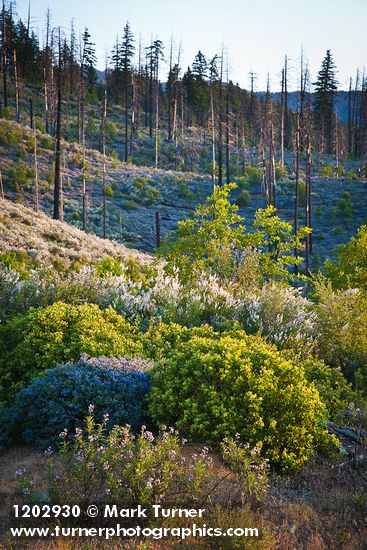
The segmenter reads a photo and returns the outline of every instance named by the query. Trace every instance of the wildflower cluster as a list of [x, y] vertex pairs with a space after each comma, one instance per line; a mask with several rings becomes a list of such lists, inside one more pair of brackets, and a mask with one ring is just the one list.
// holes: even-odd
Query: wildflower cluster
[[148, 504], [156, 502], [166, 502], [185, 503], [201, 496], [208, 483], [208, 468], [211, 462], [206, 450], [196, 456], [185, 458], [182, 453], [182, 442], [176, 430], [163, 427], [156, 437], [143, 425], [139, 433], [135, 436], [130, 425], [120, 426], [115, 425], [108, 433], [107, 427], [111, 421], [106, 413], [101, 423], [97, 423], [94, 416], [94, 409], [90, 406], [84, 429], [76, 428], [74, 435], [61, 433], [62, 444], [61, 451], [57, 459], [50, 459], [49, 496], [56, 502], [62, 501], [75, 502], [82, 498], [94, 504], [108, 499], [116, 502]]
[[240, 489], [243, 502], [250, 502], [251, 506], [255, 508], [261, 503], [266, 493], [268, 485], [267, 473], [269, 466], [268, 460], [261, 456], [261, 443], [257, 444], [251, 448], [249, 444], [240, 442], [240, 434], [236, 433], [234, 438], [225, 438], [221, 445], [223, 457], [231, 469], [236, 475], [238, 485]]

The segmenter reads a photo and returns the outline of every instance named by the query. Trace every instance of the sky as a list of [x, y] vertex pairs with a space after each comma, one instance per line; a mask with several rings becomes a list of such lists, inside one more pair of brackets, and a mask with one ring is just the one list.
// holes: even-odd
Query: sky
[[[70, 31], [70, 23], [73, 18], [78, 33], [88, 28], [95, 43], [99, 69], [104, 69], [106, 53], [110, 53], [118, 33], [121, 37], [123, 26], [129, 21], [138, 46], [140, 36], [144, 47], [157, 37], [164, 42], [166, 58], [169, 59], [170, 41], [173, 36], [173, 50], [175, 57], [182, 42], [182, 65], [184, 69], [191, 65], [199, 48], [209, 60], [223, 49], [229, 62], [229, 77], [243, 87], [249, 88], [249, 72], [254, 71], [257, 76], [256, 88], [264, 91], [268, 72], [273, 92], [280, 89], [281, 67], [286, 53], [289, 59], [289, 77], [290, 89], [297, 89], [299, 62], [302, 48], [311, 72], [311, 77], [315, 79], [326, 50], [331, 49], [338, 71], [337, 75], [340, 89], [348, 89], [349, 77], [355, 75], [356, 69], [367, 65], [367, 34], [365, 28], [367, 17], [367, 0], [104, 0], [31, 0], [31, 27], [42, 37], [47, 8], [51, 9], [52, 25], [61, 27], [67, 35]], [[29, 0], [16, 0], [18, 14], [23, 20], [27, 18]], [[164, 80], [168, 65], [162, 65], [161, 79]]]

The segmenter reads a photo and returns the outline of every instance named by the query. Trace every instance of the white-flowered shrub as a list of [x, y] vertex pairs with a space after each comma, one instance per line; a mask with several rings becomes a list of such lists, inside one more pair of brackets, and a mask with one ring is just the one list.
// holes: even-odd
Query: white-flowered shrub
[[240, 320], [249, 333], [259, 333], [272, 343], [276, 344], [279, 348], [284, 349], [294, 348], [300, 351], [311, 351], [314, 345], [315, 335], [315, 314], [312, 310], [312, 303], [302, 296], [302, 290], [273, 283], [269, 283], [260, 288], [245, 295], [243, 302], [243, 308], [239, 315]]

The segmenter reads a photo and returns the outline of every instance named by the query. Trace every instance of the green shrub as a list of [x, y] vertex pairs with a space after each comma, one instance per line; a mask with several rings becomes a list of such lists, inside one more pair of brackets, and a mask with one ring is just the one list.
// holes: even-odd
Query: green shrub
[[113, 197], [113, 190], [111, 186], [107, 184], [105, 184], [104, 189], [104, 195], [107, 197]]
[[263, 171], [261, 167], [253, 166], [254, 165], [250, 165], [246, 167], [245, 174], [248, 183], [253, 185], [262, 183], [263, 175]]
[[179, 193], [180, 197], [186, 200], [192, 200], [194, 195], [192, 191], [189, 188], [189, 183], [186, 181], [180, 181], [178, 185]]
[[358, 180], [358, 176], [356, 172], [354, 170], [350, 170], [347, 175], [350, 180]]
[[110, 142], [115, 140], [117, 136], [117, 128], [115, 124], [111, 121], [108, 121], [106, 125], [106, 139]]
[[83, 155], [78, 151], [76, 151], [72, 153], [71, 158], [71, 164], [72, 164], [78, 168], [83, 168], [83, 163], [84, 163], [83, 159]]
[[334, 167], [331, 165], [326, 165], [321, 167], [320, 166], [319, 173], [320, 177], [327, 178], [332, 178], [334, 175]]
[[353, 215], [354, 210], [352, 201], [351, 196], [349, 192], [344, 192], [342, 198], [337, 203], [338, 215], [342, 217], [342, 218], [345, 223], [349, 223]]
[[131, 195], [133, 199], [141, 201], [144, 204], [149, 205], [157, 201], [160, 197], [160, 193], [158, 189], [153, 186], [154, 182], [151, 178], [147, 177], [140, 176], [135, 178], [133, 182], [133, 186], [131, 191]]
[[10, 108], [8, 107], [2, 107], [1, 105], [0, 110], [0, 117], [5, 119], [9, 120], [12, 118], [12, 114]]
[[7, 185], [8, 183], [9, 187], [17, 192], [20, 192], [22, 188], [29, 186], [34, 176], [34, 173], [32, 169], [26, 167], [23, 163], [19, 162], [16, 166], [11, 167], [8, 172]]
[[303, 180], [299, 180], [298, 189], [298, 194], [299, 206], [303, 207], [304, 205], [305, 207], [306, 197], [306, 185], [304, 181]]
[[334, 288], [340, 288], [344, 289], [356, 287], [362, 289], [367, 290], [367, 225], [362, 225], [359, 229], [356, 237], [352, 237], [347, 244], [338, 247], [337, 261], [333, 262], [329, 260], [325, 262], [325, 269], [328, 279], [330, 279]]
[[141, 350], [141, 344], [135, 330], [120, 316], [111, 308], [104, 310], [93, 304], [71, 305], [62, 302], [58, 302], [43, 309], [32, 309], [25, 315], [18, 315], [0, 327], [0, 402], [9, 400], [15, 391], [23, 387], [35, 375], [60, 363], [64, 363], [68, 361], [77, 361], [83, 352], [93, 357], [98, 356], [120, 356], [139, 355]]
[[[338, 415], [342, 410], [346, 409], [349, 403], [357, 401], [360, 397], [356, 393], [340, 371], [332, 367], [317, 359], [310, 357], [300, 363], [304, 370], [307, 380], [315, 385], [318, 391], [321, 399], [327, 408], [327, 415], [329, 420], [336, 420]], [[292, 361], [298, 361], [293, 354]]]
[[51, 150], [55, 149], [54, 148], [54, 141], [52, 137], [47, 135], [42, 135], [39, 139], [39, 144], [40, 148]]
[[121, 202], [122, 209], [124, 209], [128, 211], [135, 210], [139, 208], [139, 204], [133, 200], [127, 199], [123, 199]]
[[82, 220], [82, 216], [80, 212], [76, 211], [75, 211], [72, 213], [72, 217], [73, 221], [80, 221]]
[[277, 163], [275, 169], [276, 180], [282, 180], [286, 178], [287, 176], [287, 171], [286, 166], [282, 166], [281, 164]]
[[235, 178], [235, 182], [240, 190], [241, 189], [247, 188], [248, 184], [248, 182], [245, 176], [241, 176], [243, 177], [237, 177]]
[[[4, 145], [14, 146], [21, 143], [23, 139], [23, 134], [21, 129], [15, 125], [7, 122], [1, 121], [0, 124], [0, 143]], [[3, 117], [6, 118], [6, 116]]]
[[[317, 347], [319, 356], [332, 366], [341, 369], [344, 374], [350, 381], [354, 382], [356, 371], [360, 369], [367, 374], [367, 298], [365, 293], [356, 289], [351, 289], [344, 292], [332, 289], [331, 284], [320, 279], [315, 282], [316, 291], [314, 308], [317, 339]], [[360, 388], [367, 392], [367, 385]]]
[[[294, 238], [292, 225], [280, 219], [275, 208], [270, 206], [265, 209], [257, 209], [252, 227], [253, 231], [245, 232], [244, 219], [237, 214], [238, 206], [232, 204], [228, 199], [231, 190], [237, 187], [233, 183], [222, 187], [216, 186], [212, 195], [208, 197], [205, 203], [197, 207], [192, 218], [179, 221], [177, 229], [162, 246], [160, 253], [167, 258], [165, 269], [168, 274], [176, 273], [177, 269], [180, 280], [186, 282], [196, 278], [203, 273], [214, 275], [222, 282], [239, 282], [246, 285], [250, 266], [250, 279], [253, 280], [253, 274], [258, 269], [268, 279], [288, 279], [292, 277], [286, 267], [298, 261], [293, 254], [294, 250], [303, 248], [301, 241], [310, 231], [307, 227], [300, 230]], [[258, 266], [254, 265], [254, 256], [258, 261]]]
[[179, 342], [160, 364], [153, 376], [153, 385], [150, 397], [150, 412], [155, 422], [173, 424], [192, 439], [218, 442], [225, 436], [238, 432], [241, 438], [253, 445], [261, 442], [265, 454], [272, 462], [285, 470], [300, 468], [307, 462], [325, 435], [322, 423], [325, 417], [325, 408], [316, 389], [308, 383], [302, 368], [287, 360], [271, 346], [264, 343], [260, 338], [249, 336], [240, 330], [228, 335], [216, 333], [209, 327], [200, 327], [201, 335], [192, 334], [192, 338], [185, 342]]
[[21, 278], [27, 277], [28, 272], [27, 268], [32, 268], [36, 267], [36, 263], [28, 253], [23, 251], [17, 251], [15, 252], [8, 251], [0, 253], [0, 268], [5, 268], [9, 270], [14, 270], [18, 272]]
[[246, 189], [242, 189], [242, 190], [240, 193], [240, 194], [236, 200], [236, 204], [239, 206], [249, 206], [250, 202], [251, 202], [250, 195], [249, 191]]

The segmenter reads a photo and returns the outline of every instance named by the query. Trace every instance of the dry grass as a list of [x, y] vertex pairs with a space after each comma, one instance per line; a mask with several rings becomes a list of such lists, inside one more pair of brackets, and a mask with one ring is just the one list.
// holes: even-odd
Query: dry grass
[[39, 261], [49, 261], [56, 258], [66, 262], [71, 262], [76, 260], [93, 261], [109, 256], [120, 258], [127, 258], [132, 257], [140, 264], [146, 263], [151, 259], [148, 255], [135, 250], [131, 250], [118, 243], [87, 234], [77, 228], [55, 220], [42, 213], [35, 213], [30, 209], [0, 198], [0, 232], [1, 236], [0, 251], [26, 252]]
[[[248, 507], [227, 509], [225, 503], [229, 501], [231, 482], [223, 485], [220, 499], [222, 507], [213, 506], [207, 524], [225, 527], [238, 526], [257, 527], [262, 535], [260, 539], [235, 540], [237, 544], [221, 540], [200, 545], [198, 540], [188, 540], [185, 544], [169, 542], [155, 542], [141, 544], [140, 542], [96, 542], [79, 543], [62, 540], [55, 542], [22, 543], [16, 547], [7, 540], [0, 548], [35, 548], [42, 550], [55, 550], [101, 548], [128, 549], [152, 549], [169, 550], [180, 547], [195, 550], [217, 549], [222, 550], [240, 548], [267, 550], [365, 550], [367, 537], [366, 513], [367, 509], [367, 484], [356, 473], [341, 467], [335, 462], [324, 461], [313, 465], [301, 473], [291, 476], [272, 476], [270, 486], [269, 495], [263, 507], [254, 513]], [[17, 501], [15, 471], [19, 468], [25, 468], [38, 487], [43, 488], [45, 470], [44, 466], [45, 460], [42, 453], [30, 447], [18, 447], [10, 450], [0, 456], [0, 501], [1, 509], [0, 522], [5, 528], [5, 510]], [[228, 472], [218, 453], [212, 452], [213, 462], [212, 472], [214, 476], [223, 476]], [[187, 446], [186, 455], [199, 451], [199, 445]], [[167, 527], [172, 520], [167, 520]], [[175, 526], [179, 525], [175, 519]]]

